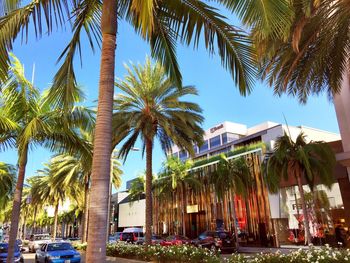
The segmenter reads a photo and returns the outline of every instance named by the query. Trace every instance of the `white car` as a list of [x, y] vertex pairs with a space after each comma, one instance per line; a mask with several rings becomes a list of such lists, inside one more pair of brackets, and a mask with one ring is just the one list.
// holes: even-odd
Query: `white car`
[[51, 238], [49, 234], [33, 234], [35, 235], [31, 235], [30, 240], [28, 245], [29, 251], [30, 252], [36, 252], [36, 250], [40, 248], [43, 244], [48, 242], [52, 239]]

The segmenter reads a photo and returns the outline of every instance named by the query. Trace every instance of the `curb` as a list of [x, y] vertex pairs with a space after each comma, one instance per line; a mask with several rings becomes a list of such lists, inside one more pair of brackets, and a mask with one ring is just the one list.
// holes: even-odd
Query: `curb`
[[142, 261], [133, 259], [129, 259], [117, 257], [111, 257], [107, 256], [106, 259], [109, 261], [117, 262], [122, 263], [146, 263], [146, 261]]

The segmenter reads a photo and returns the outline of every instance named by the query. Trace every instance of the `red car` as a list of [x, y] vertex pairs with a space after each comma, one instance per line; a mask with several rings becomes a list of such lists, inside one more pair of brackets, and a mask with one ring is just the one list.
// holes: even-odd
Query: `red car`
[[164, 240], [160, 242], [160, 245], [165, 246], [179, 245], [190, 244], [191, 242], [192, 241], [188, 238], [184, 236], [178, 235], [172, 235], [170, 236], [169, 236]]

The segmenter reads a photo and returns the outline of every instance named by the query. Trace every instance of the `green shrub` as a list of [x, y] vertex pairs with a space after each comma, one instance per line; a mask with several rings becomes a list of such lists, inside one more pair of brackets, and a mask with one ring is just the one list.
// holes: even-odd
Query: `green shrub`
[[310, 246], [309, 249], [301, 249], [292, 252], [288, 254], [275, 253], [265, 254], [260, 254], [251, 258], [245, 258], [240, 255], [233, 255], [225, 261], [228, 263], [291, 263], [337, 263], [335, 262], [342, 263], [350, 262], [350, 250], [338, 249], [331, 248], [328, 246], [320, 248], [321, 247], [314, 247]]

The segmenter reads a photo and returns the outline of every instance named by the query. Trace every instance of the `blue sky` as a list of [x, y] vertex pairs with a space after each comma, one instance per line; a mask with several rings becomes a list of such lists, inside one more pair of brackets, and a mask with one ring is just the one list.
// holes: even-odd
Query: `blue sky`
[[[273, 90], [265, 84], [257, 81], [251, 95], [244, 97], [240, 95], [232, 80], [231, 75], [221, 67], [220, 57], [216, 56], [210, 56], [202, 46], [197, 51], [190, 47], [183, 47], [178, 45], [178, 58], [183, 78], [183, 85], [195, 85], [199, 91], [199, 97], [189, 99], [196, 102], [202, 107], [205, 120], [203, 128], [206, 129], [225, 120], [245, 124], [249, 127], [268, 120], [276, 122], [284, 123], [283, 113], [288, 121], [289, 125], [303, 125], [335, 132], [339, 132], [333, 104], [327, 100], [326, 96], [311, 97], [306, 105], [299, 105], [296, 98], [284, 96], [280, 97], [273, 96]], [[35, 64], [35, 85], [42, 90], [48, 87], [58, 67], [55, 63], [60, 53], [68, 42], [70, 37], [70, 33], [58, 29], [49, 37], [44, 36], [41, 40], [36, 41], [32, 33], [27, 44], [21, 44], [20, 38], [15, 44], [13, 51], [24, 65], [27, 77], [31, 78], [33, 64]], [[123, 64], [130, 61], [143, 63], [149, 52], [148, 46], [136, 35], [131, 27], [122, 21], [119, 26], [116, 55], [116, 77], [123, 78], [125, 72]], [[76, 60], [76, 73], [78, 81], [86, 93], [86, 105], [92, 107], [96, 106], [98, 87], [100, 52], [92, 53], [87, 45], [87, 40], [83, 39], [83, 64], [81, 68], [78, 56]], [[123, 167], [123, 185], [121, 189], [125, 189], [125, 182], [135, 177], [144, 170], [145, 162], [141, 156], [141, 152], [131, 152]], [[33, 175], [37, 169], [42, 168], [42, 163], [49, 160], [51, 153], [41, 148], [34, 148], [30, 153], [27, 168], [27, 176]], [[155, 173], [159, 170], [161, 163], [165, 158], [158, 145], [156, 145], [153, 162]], [[16, 164], [17, 156], [15, 151], [0, 152], [0, 161]]]

